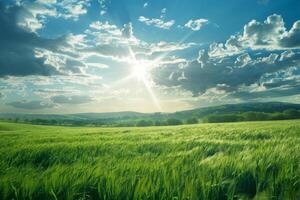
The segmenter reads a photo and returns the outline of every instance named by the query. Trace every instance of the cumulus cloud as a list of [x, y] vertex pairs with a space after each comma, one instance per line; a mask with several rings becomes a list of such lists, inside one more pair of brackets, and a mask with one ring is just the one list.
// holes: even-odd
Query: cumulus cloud
[[[0, 49], [0, 76], [17, 76], [40, 75], [48, 76], [53, 75], [85, 75], [88, 68], [96, 66], [88, 59], [93, 56], [108, 57], [117, 61], [129, 59], [130, 55], [129, 49], [131, 48], [136, 54], [140, 56], [149, 57], [156, 53], [169, 52], [187, 49], [194, 44], [181, 44], [162, 42], [150, 44], [139, 40], [134, 36], [132, 24], [128, 23], [120, 28], [110, 23], [97, 21], [90, 24], [90, 28], [86, 30], [84, 34], [75, 35], [71, 34], [55, 39], [46, 39], [40, 36], [31, 29], [24, 28], [19, 19], [20, 13], [28, 12], [29, 8], [25, 8], [25, 5], [5, 7], [0, 4], [0, 24], [3, 30], [0, 34], [0, 40], [1, 44]], [[47, 8], [55, 2], [49, 0], [36, 2], [35, 9], [31, 8], [31, 13], [35, 12], [35, 17], [43, 19], [42, 12], [37, 5]], [[56, 10], [55, 17], [59, 17], [62, 12]], [[97, 65], [103, 67], [108, 65]]]
[[299, 20], [294, 23], [292, 28], [287, 32], [284, 33], [282, 38], [281, 39], [279, 43], [280, 46], [287, 48], [299, 48], [300, 46], [300, 20]]
[[256, 20], [252, 20], [244, 26], [243, 32], [241, 34], [233, 35], [224, 43], [214, 43], [210, 45], [210, 49], [209, 54], [212, 56], [226, 56], [235, 54], [239, 54], [241, 51], [252, 50], [268, 50], [270, 51], [275, 50], [300, 49], [300, 20], [294, 22], [292, 28], [289, 30], [286, 29], [285, 24], [283, 19], [280, 15], [274, 14], [267, 17], [266, 21], [260, 22]]
[[17, 101], [13, 102], [7, 103], [7, 105], [17, 108], [21, 109], [32, 110], [37, 110], [49, 108], [53, 108], [55, 106], [54, 104], [41, 101]]
[[[135, 53], [137, 59], [151, 60], [162, 57], [153, 72], [153, 80], [160, 87], [180, 88], [191, 93], [195, 96], [213, 94], [232, 96], [234, 98], [257, 98], [261, 96], [292, 95], [299, 91], [300, 79], [300, 50], [300, 21], [294, 22], [292, 27], [288, 30], [281, 15], [273, 14], [263, 21], [252, 20], [244, 26], [242, 32], [231, 36], [223, 43], [213, 43], [207, 48], [194, 53], [192, 60], [179, 57], [179, 52], [197, 45], [193, 43], [160, 42], [154, 43], [147, 43], [136, 38], [134, 32], [132, 23], [126, 21], [117, 26], [108, 22], [96, 21], [91, 23], [88, 29], [82, 34], [69, 34], [63, 37], [55, 39], [45, 39], [36, 33], [46, 24], [46, 17], [61, 17], [75, 20], [87, 12], [86, 8], [90, 4], [84, 1], [61, 1], [54, 6], [55, 0], [39, 0], [34, 4], [6, 7], [0, 5], [0, 23], [1, 27], [0, 38], [0, 77], [11, 76], [43, 75], [47, 76], [54, 75], [78, 75], [84, 78], [88, 76], [86, 69], [107, 68], [111, 65], [99, 63], [98, 58], [120, 62], [132, 62], [130, 49]], [[48, 95], [53, 103], [47, 103], [36, 101], [22, 101], [9, 103], [9, 105], [19, 108], [32, 107], [32, 109], [49, 108], [57, 104], [82, 104], [94, 101], [91, 97], [78, 95], [62, 93], [52, 93]], [[174, 19], [167, 22], [164, 18], [167, 10], [161, 10], [162, 17], [158, 19], [151, 19], [141, 16], [139, 20], [147, 25], [169, 30], [175, 23]], [[201, 30], [208, 23], [208, 19], [197, 19], [186, 22], [185, 27], [195, 31]], [[66, 7], [63, 9], [58, 9], [57, 5]], [[68, 4], [71, 2], [77, 2], [78, 4]], [[66, 76], [63, 80], [69, 80]], [[104, 4], [104, 0], [100, 0]]]
[[142, 22], [149, 26], [154, 26], [158, 28], [165, 29], [169, 29], [175, 24], [175, 20], [163, 21], [165, 20], [153, 18], [152, 19], [144, 17], [145, 16], [140, 16], [138, 20], [141, 22]]
[[102, 30], [113, 33], [114, 32], [119, 29], [117, 27], [116, 25], [109, 24], [109, 22], [105, 21], [107, 22], [94, 21], [96, 22], [92, 22], [89, 26], [90, 26], [90, 28], [98, 30]]
[[86, 47], [75, 50], [79, 53], [82, 53], [82, 57], [83, 56], [89, 57], [94, 55], [104, 57], [109, 57], [113, 59], [118, 61], [121, 59], [126, 59], [129, 55], [129, 48], [138, 49], [143, 50], [143, 46], [139, 40], [134, 36], [132, 23], [124, 24], [122, 28], [119, 28], [115, 25], [108, 22], [103, 22], [97, 21], [90, 24], [90, 29], [86, 30], [85, 32], [89, 38], [93, 38], [92, 39], [85, 41]]
[[27, 30], [28, 31], [35, 32], [40, 29], [43, 28], [47, 17], [57, 17], [58, 13], [56, 7], [52, 4], [56, 3], [55, 1], [51, 1], [47, 0], [49, 1], [38, 1], [31, 3], [27, 2], [22, 5], [22, 9], [18, 12], [18, 25]]
[[57, 5], [62, 12], [59, 13], [59, 17], [60, 16], [66, 19], [72, 19], [76, 21], [82, 15], [86, 14], [87, 12], [87, 7], [91, 6], [89, 0], [85, 1], [81, 0], [64, 0], [60, 2]]
[[[250, 56], [248, 53], [218, 58], [211, 57], [203, 50], [199, 52], [199, 56], [197, 60], [191, 61], [183, 67], [176, 65], [166, 65], [161, 68], [157, 68], [154, 72], [155, 82], [160, 85], [170, 86], [168, 87], [178, 86], [185, 90], [191, 91], [196, 96], [201, 95], [211, 89], [216, 88], [230, 93], [238, 91], [243, 86], [249, 86], [254, 84], [263, 85], [267, 80], [261, 79], [264, 75], [278, 72], [279, 71], [284, 71], [292, 67], [299, 66], [300, 62], [300, 54], [299, 52], [286, 56], [286, 52], [281, 53], [281, 55], [274, 53], [270, 53], [266, 52], [264, 56], [258, 56], [254, 54]], [[182, 80], [183, 74], [185, 78]]]
[[34, 75], [44, 75], [59, 74], [59, 71], [54, 67], [50, 65], [45, 63], [45, 59], [40, 57], [36, 56], [35, 52], [37, 48], [43, 49], [47, 49], [51, 51], [58, 51], [60, 45], [64, 43], [64, 38], [50, 39], [45, 39], [40, 37], [34, 33], [25, 30], [21, 28], [18, 24], [18, 15], [24, 8], [15, 6], [14, 7], [6, 8], [0, 4], [0, 23], [1, 27], [0, 38], [0, 76], [13, 75], [17, 76]]
[[204, 25], [208, 24], [208, 20], [206, 19], [197, 19], [195, 20], [189, 20], [185, 25], [185, 27], [190, 29], [194, 31], [199, 31]]
[[263, 90], [253, 91], [247, 91], [248, 87], [243, 90], [234, 92], [229, 95], [233, 98], [239, 98], [239, 99], [248, 101], [252, 100], [256, 100], [260, 101], [265, 99], [268, 98], [275, 98], [291, 96], [298, 95], [300, 92], [300, 85], [298, 80], [298, 82], [292, 81], [285, 81], [276, 85], [276, 87], [272, 88], [268, 88]]
[[18, 25], [27, 30], [27, 31], [36, 32], [40, 29], [43, 28], [49, 17], [61, 18], [74, 20], [78, 20], [80, 16], [87, 13], [87, 7], [90, 6], [89, 1], [75, 0], [64, 0], [60, 1], [52, 0], [38, 0], [33, 2], [24, 1], [20, 1], [17, 5], [22, 8], [18, 13]]
[[92, 101], [92, 98], [88, 96], [82, 96], [78, 95], [70, 96], [60, 95], [55, 96], [51, 97], [51, 99], [54, 103], [61, 104], [83, 104], [88, 103]]
[[92, 56], [94, 55], [108, 57], [118, 61], [123, 60], [123, 61], [130, 57], [130, 49], [135, 53], [137, 57], [142, 57], [145, 59], [153, 59], [153, 54], [165, 52], [172, 52], [186, 49], [191, 47], [195, 45], [194, 43], [181, 43], [169, 42], [161, 41], [157, 43], [148, 43], [135, 38], [133, 28], [131, 23], [125, 24], [121, 29], [114, 25], [107, 22], [101, 22], [97, 21], [90, 24], [90, 29], [85, 31], [86, 34], [94, 37], [94, 40], [91, 40], [85, 44], [87, 44], [85, 48], [79, 49], [75, 51], [81, 52], [88, 56]]
[[244, 26], [244, 31], [242, 41], [243, 39], [247, 45], [248, 42], [248, 45], [253, 46], [271, 46], [276, 45], [276, 43], [282, 36], [285, 32], [284, 22], [282, 17], [279, 15], [274, 14], [274, 15], [269, 16], [264, 22], [259, 22], [255, 20], [250, 21], [249, 23]]
[[15, 6], [5, 7], [0, 3], [0, 25], [3, 29], [0, 33], [0, 77], [9, 76], [17, 76], [40, 75], [46, 76], [57, 75], [84, 74], [85, 69], [89, 66], [84, 63], [84, 55], [79, 50], [87, 47], [85, 40], [86, 35], [81, 34], [77, 35], [70, 34], [58, 38], [50, 39], [43, 38], [36, 33], [23, 27], [19, 22], [20, 22], [19, 16], [26, 11], [27, 13], [25, 6]]

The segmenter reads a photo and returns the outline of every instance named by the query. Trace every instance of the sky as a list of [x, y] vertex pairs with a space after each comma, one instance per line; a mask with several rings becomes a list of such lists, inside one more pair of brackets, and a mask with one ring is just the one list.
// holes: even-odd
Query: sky
[[216, 0], [31, 0], [0, 0], [0, 112], [45, 113], [113, 112], [124, 111], [151, 112], [172, 112], [209, 106], [236, 103], [277, 101], [300, 103], [300, 0], [228, 0], [224, 1]]

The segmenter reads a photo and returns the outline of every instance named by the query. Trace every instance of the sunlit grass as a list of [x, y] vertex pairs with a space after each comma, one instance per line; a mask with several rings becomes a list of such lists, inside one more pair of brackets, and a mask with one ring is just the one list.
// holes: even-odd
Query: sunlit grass
[[37, 126], [7, 123], [0, 123], [0, 199], [253, 199], [300, 199], [300, 121], [282, 121], [280, 122], [260, 122], [250, 123], [216, 124], [170, 127], [136, 128], [73, 128]]

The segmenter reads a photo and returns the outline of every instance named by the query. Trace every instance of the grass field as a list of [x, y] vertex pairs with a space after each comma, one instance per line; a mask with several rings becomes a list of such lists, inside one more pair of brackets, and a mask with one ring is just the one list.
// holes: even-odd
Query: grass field
[[8, 123], [0, 122], [0, 199], [131, 199], [279, 199], [298, 200], [300, 196], [300, 121], [278, 121], [268, 122], [209, 124], [186, 126], [138, 128], [80, 128], [41, 126]]

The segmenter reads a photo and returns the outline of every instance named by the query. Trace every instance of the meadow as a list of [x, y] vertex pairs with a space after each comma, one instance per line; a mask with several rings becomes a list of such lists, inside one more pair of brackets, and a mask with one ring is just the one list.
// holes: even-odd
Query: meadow
[[102, 128], [42, 126], [0, 122], [0, 199], [101, 199], [105, 200], [116, 199], [207, 199], [215, 200], [222, 199], [279, 199], [298, 200], [300, 196], [300, 120], [291, 120], [289, 121], [255, 122], [187, 125], [162, 127], [126, 128]]

